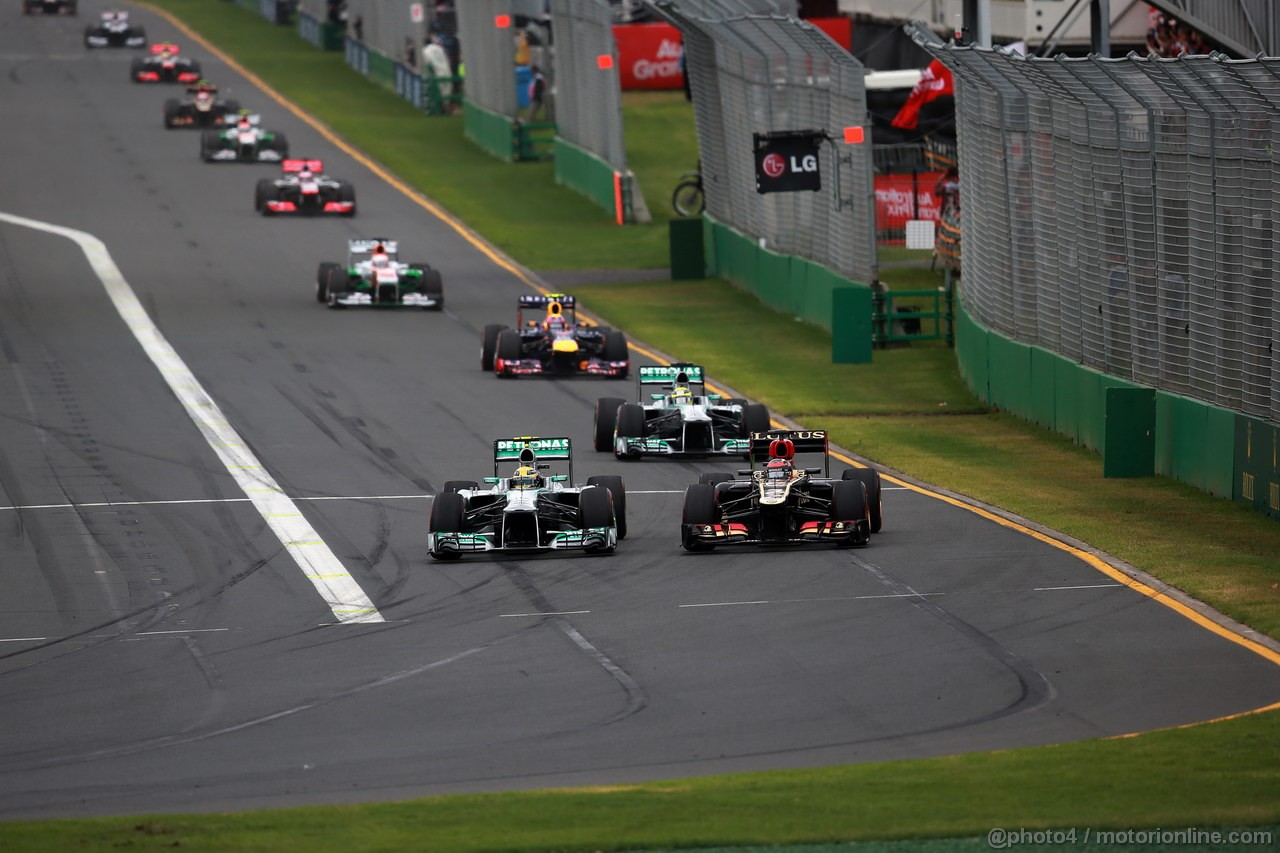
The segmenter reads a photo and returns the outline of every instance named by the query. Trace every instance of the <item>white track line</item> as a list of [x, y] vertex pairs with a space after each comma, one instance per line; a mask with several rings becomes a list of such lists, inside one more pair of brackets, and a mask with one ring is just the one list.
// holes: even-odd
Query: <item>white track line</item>
[[0, 221], [68, 238], [80, 247], [120, 315], [212, 449], [341, 623], [368, 623], [385, 621], [370, 599], [247, 446], [228, 423], [225, 416], [152, 321], [100, 239], [86, 232], [0, 212]]
[[586, 614], [592, 612], [589, 610], [576, 610], [574, 611], [546, 612], [516, 613], [508, 614], [499, 614], [498, 618], [533, 617], [540, 617], [566, 615], [571, 615]]
[[1083, 585], [1033, 588], [1033, 591], [1051, 591], [1068, 590], [1087, 589], [1112, 588], [1125, 586], [1121, 584], [1109, 583], [1107, 584], [1101, 584]]

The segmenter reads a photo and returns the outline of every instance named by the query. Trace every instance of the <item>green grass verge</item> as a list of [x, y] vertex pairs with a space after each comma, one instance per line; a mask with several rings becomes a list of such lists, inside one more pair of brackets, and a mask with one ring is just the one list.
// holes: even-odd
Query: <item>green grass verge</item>
[[265, 811], [247, 814], [0, 823], [0, 847], [31, 852], [77, 850], [271, 851], [275, 853], [334, 851], [602, 851], [725, 846], [807, 844], [870, 839], [983, 837], [992, 827], [1208, 827], [1280, 823], [1280, 763], [1273, 760], [1280, 716], [1270, 713], [1187, 730], [1152, 733], [1138, 737], [925, 760], [834, 767], [817, 770], [750, 773], [605, 788], [440, 797], [395, 804]]
[[[944, 838], [911, 846], [912, 851], [983, 847], [990, 827], [1207, 827], [1280, 823], [1280, 762], [1274, 761], [1280, 714], [1270, 714], [1129, 738], [924, 760], [718, 777], [597, 789], [443, 797], [398, 804], [269, 811], [250, 814], [0, 823], [0, 848], [26, 851], [136, 849], [315, 851], [326, 850], [605, 850], [828, 843], [863, 839]], [[853, 451], [1010, 509], [1110, 550], [1274, 635], [1279, 632], [1280, 527], [1245, 509], [1164, 480], [1102, 481], [1099, 458], [1024, 422], [984, 411], [959, 381], [950, 352], [930, 345], [877, 353], [875, 365], [831, 366], [826, 333], [766, 310], [719, 282], [661, 283], [582, 289], [592, 309], [670, 353], [707, 362], [719, 377], [789, 415], [822, 421]], [[657, 219], [655, 227], [618, 229], [573, 193], [553, 187], [547, 165], [504, 165], [473, 150], [455, 120], [421, 118], [396, 98], [348, 72], [338, 56], [322, 53], [230, 4], [194, 0], [159, 0], [322, 120], [536, 270], [664, 267], [669, 187], [693, 162], [678, 133], [690, 134], [685, 103], [665, 96], [627, 98], [628, 150]], [[902, 268], [884, 274], [895, 289], [917, 289], [930, 281], [919, 269]], [[779, 345], [805, 369], [775, 374]], [[768, 362], [744, 348], [742, 339], [770, 341]], [[919, 261], [919, 255], [904, 252], [894, 260]], [[568, 226], [577, 239], [562, 243]]]

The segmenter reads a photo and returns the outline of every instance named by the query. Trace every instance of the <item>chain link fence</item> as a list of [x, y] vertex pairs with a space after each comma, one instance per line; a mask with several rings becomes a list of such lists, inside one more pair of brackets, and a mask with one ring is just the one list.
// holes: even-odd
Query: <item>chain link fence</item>
[[[558, 136], [570, 143], [589, 151], [619, 171], [626, 171], [625, 140], [623, 126], [617, 52], [612, 31], [613, 10], [606, 0], [552, 0], [550, 5], [555, 35], [554, 61], [555, 109]], [[607, 68], [602, 66], [602, 58], [608, 58]]]
[[1177, 59], [1025, 58], [999, 51], [942, 44], [921, 25], [911, 27], [913, 38], [950, 68], [956, 77], [964, 251], [963, 300], [968, 313], [984, 325], [1019, 342], [1037, 345], [1107, 374], [1280, 423], [1280, 300], [1274, 297], [1273, 277], [1280, 245], [1274, 232], [1280, 176], [1280, 59], [1228, 60], [1218, 56], [1183, 56]]
[[513, 28], [496, 26], [500, 16], [511, 16], [511, 0], [463, 0], [457, 4], [459, 39], [463, 46], [463, 56], [466, 66], [466, 98], [484, 109], [499, 115], [513, 118], [517, 115], [518, 103], [514, 67], [515, 49]]
[[[864, 68], [853, 57], [811, 24], [785, 16], [735, 13], [746, 1], [708, 0], [701, 2], [657, 0], [649, 6], [682, 31], [695, 110], [706, 211], [712, 218], [758, 240], [770, 250], [809, 259], [855, 281], [870, 282], [877, 278], [871, 145], [846, 145], [834, 140], [820, 149], [821, 192], [756, 193], [753, 133], [817, 129], [839, 137], [844, 128], [867, 126]], [[728, 15], [713, 16], [715, 10], [732, 8]]]

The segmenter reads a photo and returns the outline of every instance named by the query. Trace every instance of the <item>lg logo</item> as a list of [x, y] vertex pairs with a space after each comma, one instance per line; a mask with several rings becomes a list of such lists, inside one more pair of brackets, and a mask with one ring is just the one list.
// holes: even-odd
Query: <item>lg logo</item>
[[[771, 178], [778, 178], [785, 174], [788, 168], [787, 158], [777, 153], [770, 153], [763, 158], [761, 167], [766, 175]], [[806, 155], [802, 157], [791, 156], [789, 165], [792, 172], [802, 172], [810, 173], [818, 171], [818, 161], [816, 156]]]

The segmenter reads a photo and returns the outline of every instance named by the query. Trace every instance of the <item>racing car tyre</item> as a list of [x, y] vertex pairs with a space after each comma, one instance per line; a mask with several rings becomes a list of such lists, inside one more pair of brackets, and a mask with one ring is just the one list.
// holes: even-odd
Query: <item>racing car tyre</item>
[[353, 185], [346, 183], [341, 183], [338, 188], [338, 201], [351, 202], [352, 206], [350, 210], [342, 215], [350, 218], [356, 215], [355, 193]]
[[202, 161], [207, 162], [213, 161], [213, 155], [221, 146], [221, 134], [215, 130], [202, 130], [201, 135], [200, 153]]
[[[428, 521], [428, 530], [433, 533], [452, 532], [462, 532], [465, 507], [465, 501], [462, 496], [452, 492], [441, 492], [434, 497]], [[441, 560], [451, 560], [461, 557], [459, 553], [431, 551], [431, 557]]]
[[276, 188], [273, 180], [264, 178], [259, 180], [255, 188], [254, 205], [255, 211], [261, 212], [264, 215], [271, 215], [271, 211], [267, 207], [267, 202], [273, 199], [276, 195]]
[[289, 144], [286, 135], [282, 133], [275, 132], [268, 148], [277, 152], [282, 159], [288, 158]]
[[770, 427], [770, 418], [767, 406], [763, 404], [748, 404], [743, 409], [742, 423], [743, 437], [748, 437], [753, 433], [767, 431]]
[[713, 549], [714, 545], [695, 540], [687, 534], [688, 525], [717, 523], [717, 512], [715, 496], [715, 489], [713, 485], [700, 483], [687, 486], [682, 511], [682, 546], [688, 551], [708, 551]]
[[[832, 483], [831, 513], [830, 520], [835, 521], [851, 521], [864, 520], [868, 518], [867, 496], [865, 486], [858, 480], [842, 480]], [[846, 539], [842, 544], [850, 544], [850, 540]]]
[[424, 294], [434, 297], [437, 301], [436, 305], [424, 310], [442, 311], [443, 307], [443, 284], [440, 272], [427, 265], [419, 264], [411, 264], [409, 268], [421, 271], [421, 289]]
[[169, 98], [164, 101], [163, 109], [164, 119], [164, 124], [167, 129], [175, 127], [175, 123], [181, 109], [181, 105], [177, 99]]
[[607, 452], [614, 448], [614, 433], [619, 408], [626, 404], [626, 400], [619, 398], [599, 398], [595, 406], [594, 419], [594, 449], [599, 452]]
[[735, 478], [733, 474], [725, 472], [706, 472], [699, 475], [699, 484], [715, 486], [714, 485], [718, 483], [731, 481]]
[[625, 332], [611, 329], [604, 333], [602, 356], [606, 361], [625, 361], [629, 359], [629, 350]]
[[609, 490], [603, 487], [588, 487], [581, 491], [579, 497], [579, 527], [584, 530], [592, 528], [609, 527], [614, 527], [615, 514]]
[[322, 262], [318, 267], [316, 297], [317, 301], [323, 303], [327, 302], [331, 284], [337, 276], [342, 274], [342, 269], [339, 264], [331, 262]]
[[604, 486], [610, 493], [612, 498], [615, 521], [619, 540], [625, 539], [627, 530], [626, 515], [626, 497], [625, 488], [622, 477], [618, 475], [598, 475], [587, 478], [587, 486]]
[[[643, 406], [635, 403], [625, 403], [617, 409], [616, 433], [619, 438], [643, 438], [645, 429], [645, 419]], [[641, 455], [637, 452], [619, 455], [615, 446], [615, 456], [620, 459], [637, 459]]]
[[866, 490], [866, 498], [870, 521], [870, 528], [872, 533], [879, 533], [882, 527], [881, 482], [879, 472], [870, 468], [848, 469], [842, 473], [842, 480], [861, 480]]
[[132, 59], [130, 69], [130, 78], [134, 83], [138, 82], [138, 75], [145, 67], [144, 61], [142, 58], [136, 57]]
[[482, 335], [482, 349], [481, 364], [482, 370], [487, 372], [494, 370], [494, 358], [496, 353], [497, 341], [500, 333], [508, 327], [500, 324], [490, 324], [485, 326]]
[[440, 493], [455, 493], [461, 490], [473, 490], [477, 488], [477, 482], [469, 480], [450, 480], [445, 482], [440, 490]]
[[139, 26], [132, 29], [132, 36], [142, 40], [143, 44], [140, 46], [145, 46], [147, 42], [146, 32], [145, 27]]
[[[495, 373], [497, 366], [497, 361], [516, 361], [520, 360], [522, 353], [521, 335], [516, 331], [511, 329], [503, 329], [498, 335], [496, 345]], [[496, 376], [503, 377], [509, 374], [497, 372]]]

